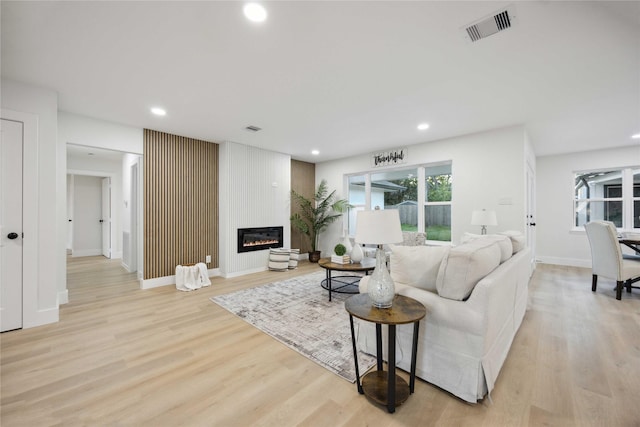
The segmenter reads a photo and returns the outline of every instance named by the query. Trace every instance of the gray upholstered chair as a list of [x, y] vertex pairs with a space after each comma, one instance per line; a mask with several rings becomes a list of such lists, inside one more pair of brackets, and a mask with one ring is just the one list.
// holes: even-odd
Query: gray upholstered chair
[[618, 241], [616, 228], [613, 223], [606, 221], [593, 221], [586, 224], [585, 228], [591, 248], [592, 260], [592, 291], [596, 291], [598, 276], [603, 276], [611, 279], [616, 280], [616, 299], [620, 301], [622, 293], [622, 288], [626, 286], [627, 292], [631, 292], [632, 287], [637, 289], [631, 284], [640, 280], [640, 262], [635, 260], [624, 259], [620, 245]]

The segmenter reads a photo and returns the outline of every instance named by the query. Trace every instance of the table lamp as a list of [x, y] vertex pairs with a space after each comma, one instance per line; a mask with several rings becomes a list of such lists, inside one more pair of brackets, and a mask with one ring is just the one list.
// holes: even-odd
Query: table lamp
[[484, 209], [482, 210], [477, 210], [472, 212], [471, 225], [481, 226], [481, 234], [485, 236], [487, 232], [486, 227], [490, 225], [491, 226], [497, 226], [497, 220], [495, 211], [488, 211]]
[[395, 287], [386, 265], [386, 256], [381, 245], [403, 242], [403, 238], [398, 210], [394, 209], [382, 210], [377, 209], [370, 211], [359, 211], [357, 215], [355, 241], [359, 244], [378, 244], [376, 252], [376, 266], [370, 277], [368, 285], [368, 293], [373, 306], [379, 308], [387, 308], [391, 307], [395, 293]]

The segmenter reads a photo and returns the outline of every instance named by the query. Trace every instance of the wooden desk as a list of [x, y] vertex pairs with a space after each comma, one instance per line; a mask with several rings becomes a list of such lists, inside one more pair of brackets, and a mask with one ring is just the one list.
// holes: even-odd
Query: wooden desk
[[[426, 308], [417, 300], [404, 296], [396, 295], [390, 308], [377, 308], [373, 306], [368, 294], [359, 294], [348, 298], [345, 302], [345, 308], [350, 316], [350, 322], [358, 392], [365, 395], [377, 403], [386, 406], [389, 413], [395, 412], [395, 407], [406, 401], [409, 395], [414, 392], [419, 322], [426, 314]], [[376, 336], [377, 370], [370, 372], [364, 376], [361, 384], [358, 365], [356, 340], [354, 329], [353, 316], [363, 320], [376, 323]], [[395, 373], [396, 325], [414, 323], [411, 363], [410, 382], [408, 386], [406, 381]], [[388, 324], [388, 373], [383, 370], [381, 324]]]

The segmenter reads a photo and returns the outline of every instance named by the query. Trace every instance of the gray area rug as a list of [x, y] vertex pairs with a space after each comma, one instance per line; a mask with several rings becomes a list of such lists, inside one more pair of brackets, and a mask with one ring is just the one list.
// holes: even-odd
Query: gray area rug
[[[332, 301], [328, 302], [328, 291], [320, 287], [320, 281], [326, 277], [323, 269], [317, 272], [227, 294], [214, 297], [211, 300], [252, 325], [334, 373], [353, 383], [356, 380], [349, 320], [349, 316], [344, 307], [344, 301], [351, 295], [345, 294], [333, 294]], [[375, 365], [375, 357], [359, 352], [358, 356], [360, 375]], [[274, 272], [274, 278], [286, 274]]]

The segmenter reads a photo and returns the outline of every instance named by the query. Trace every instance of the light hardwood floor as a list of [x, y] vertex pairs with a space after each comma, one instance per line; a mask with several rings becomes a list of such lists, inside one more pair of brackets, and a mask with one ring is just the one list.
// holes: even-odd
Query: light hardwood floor
[[622, 301], [615, 301], [612, 281], [600, 279], [598, 292], [592, 294], [590, 270], [546, 265], [539, 265], [530, 284], [529, 307], [491, 397], [473, 406], [423, 381], [417, 381], [415, 393], [392, 415], [357, 393], [356, 387], [312, 362], [209, 301], [209, 297], [313, 271], [318, 265], [302, 262], [296, 271], [282, 273], [266, 272], [230, 279], [214, 278], [211, 287], [184, 294], [171, 286], [141, 291], [133, 275], [125, 273], [118, 261], [94, 257], [69, 258], [68, 273], [70, 302], [60, 308], [60, 321], [55, 324], [1, 334], [1, 426], [65, 426], [88, 425], [132, 426], [562, 426], [640, 426], [640, 292], [624, 293]]

